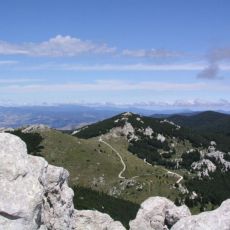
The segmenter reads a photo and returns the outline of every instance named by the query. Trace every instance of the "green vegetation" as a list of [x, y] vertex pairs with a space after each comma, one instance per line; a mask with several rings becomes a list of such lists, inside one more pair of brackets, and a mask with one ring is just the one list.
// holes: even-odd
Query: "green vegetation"
[[[178, 127], [167, 122], [161, 122], [161, 119], [157, 119], [149, 117], [141, 116], [134, 114], [130, 115], [132, 116], [128, 116], [128, 121], [132, 126], [135, 130], [135, 134], [139, 137], [138, 140], [132, 139], [129, 143], [128, 148], [129, 152], [130, 152], [152, 164], [162, 165], [168, 168], [172, 169], [176, 166], [176, 162], [171, 159], [172, 155], [176, 153], [176, 150], [171, 148], [171, 143], [166, 140], [171, 140], [173, 144], [172, 137], [177, 138], [177, 143], [185, 143], [189, 141], [193, 147], [208, 147], [209, 141], [204, 137], [192, 132], [190, 129], [182, 127], [178, 129]], [[125, 123], [124, 115], [122, 114], [116, 116], [82, 128], [74, 135], [80, 138], [88, 139], [92, 137], [100, 136], [102, 134], [108, 133], [112, 128], [117, 127], [123, 127]], [[153, 139], [143, 133], [142, 131], [149, 127], [154, 130]], [[157, 134], [163, 134], [167, 139], [164, 141], [157, 140]], [[128, 133], [128, 139], [130, 136]]]
[[188, 152], [187, 154], [187, 152], [183, 153], [181, 157], [182, 157], [182, 159], [181, 166], [188, 170], [191, 170], [191, 165], [194, 161], [195, 162], [199, 161], [201, 157], [199, 151], [195, 150], [197, 151]]
[[103, 134], [107, 133], [110, 129], [116, 126], [118, 127], [124, 125], [124, 121], [119, 121], [121, 122], [114, 123], [114, 119], [115, 120], [119, 118], [119, 115], [118, 115], [100, 122], [98, 122], [88, 126], [86, 126], [80, 129], [80, 132], [76, 133], [75, 136], [77, 137], [86, 139], [98, 136], [102, 134]]
[[229, 133], [230, 127], [230, 115], [212, 111], [205, 111], [207, 112], [202, 112], [198, 114], [191, 116], [174, 115], [168, 118], [178, 124], [183, 126], [185, 127], [194, 128], [199, 131], [217, 132], [228, 133]]
[[194, 135], [195, 136], [199, 135], [201, 136], [209, 142], [214, 140], [217, 144], [219, 150], [226, 152], [230, 151], [230, 144], [229, 146], [230, 140], [230, 115], [220, 113], [211, 111], [207, 111], [193, 116], [182, 116], [178, 115], [172, 116], [168, 119], [177, 123], [178, 124], [183, 126], [189, 128]]
[[195, 177], [192, 179], [187, 180], [185, 183], [186, 187], [191, 191], [194, 191], [199, 195], [197, 199], [187, 204], [191, 207], [192, 207], [196, 205], [196, 203], [200, 203], [200, 207], [205, 207], [210, 203], [215, 206], [218, 205], [218, 207], [221, 203], [221, 202], [229, 198], [230, 196], [230, 183], [229, 185], [230, 177], [230, 172], [226, 172], [224, 173], [220, 171], [222, 170], [218, 170], [210, 174], [210, 178], [205, 176], [202, 180]]
[[87, 209], [92, 210], [97, 210], [101, 212], [109, 214], [114, 220], [117, 220], [121, 222], [124, 226], [128, 228], [130, 220], [134, 219], [140, 206], [139, 204], [132, 203], [132, 202], [117, 198], [108, 195], [102, 192], [95, 191], [91, 189], [82, 187], [73, 187], [74, 193], [77, 194], [74, 198], [74, 206], [79, 210], [83, 210]]
[[15, 135], [19, 137], [26, 143], [28, 152], [29, 154], [37, 156], [42, 156], [41, 151], [42, 153], [43, 146], [41, 144], [43, 140], [42, 136], [38, 133], [24, 133], [20, 131], [22, 130], [16, 130], [12, 132], [10, 132], [10, 133]]
[[[210, 174], [211, 178], [206, 177], [200, 180], [195, 174], [191, 174], [191, 164], [194, 162], [199, 161], [201, 157], [199, 151], [207, 148], [212, 140], [217, 141], [217, 148], [223, 151], [230, 151], [230, 137], [228, 128], [230, 123], [228, 119], [229, 115], [220, 115], [217, 113], [208, 112], [202, 114], [184, 118], [181, 123], [175, 119], [171, 119], [180, 125], [184, 122], [188, 124], [186, 127], [177, 128], [177, 127], [167, 122], [160, 122], [161, 119], [157, 119], [146, 117], [141, 117], [137, 115], [128, 116], [128, 122], [134, 127], [138, 140], [133, 139], [129, 142], [126, 143], [127, 150], [136, 156], [141, 159], [146, 159], [146, 161], [154, 165], [161, 165], [166, 168], [175, 169], [177, 159], [181, 159], [180, 168], [180, 174], [184, 176], [185, 185], [190, 191], [194, 191], [198, 194], [198, 198], [193, 200], [189, 198], [190, 194], [180, 197], [175, 194], [170, 197], [178, 202], [182, 200], [195, 211], [207, 209], [209, 210], [218, 205], [225, 199], [230, 198], [230, 190], [228, 185], [230, 178], [229, 173], [223, 173], [219, 170]], [[113, 118], [97, 123], [97, 132], [93, 133], [91, 128], [91, 126], [85, 128], [76, 135], [85, 138], [99, 135], [108, 131], [116, 126], [123, 126], [119, 122], [116, 124], [115, 120], [122, 120], [123, 115], [120, 115]], [[148, 126], [154, 130], [153, 138], [146, 136], [143, 132]], [[162, 134], [166, 139], [164, 142], [158, 141], [156, 137], [157, 134]], [[132, 193], [127, 191], [128, 193], [126, 197], [122, 192], [122, 196], [126, 199], [132, 197]], [[117, 144], [112, 139], [108, 141], [114, 146]], [[165, 194], [166, 188], [163, 192], [158, 190], [158, 194]], [[229, 155], [225, 154], [225, 159], [230, 159]], [[195, 149], [192, 153], [187, 151], [191, 149]], [[100, 131], [100, 126], [103, 126], [103, 132]], [[146, 183], [152, 179], [148, 178], [144, 183]], [[155, 194], [156, 189], [154, 191], [150, 194]], [[217, 161], [213, 163], [217, 166]], [[219, 130], [225, 130], [221, 133]], [[226, 123], [226, 127], [222, 126]]]
[[[152, 167], [136, 156], [128, 151], [128, 145], [127, 140], [123, 137], [107, 140], [121, 155], [127, 167], [123, 175], [128, 179], [135, 177], [135, 185], [126, 187], [121, 184], [122, 180], [118, 178], [118, 174], [122, 169], [122, 165], [118, 156], [106, 145], [99, 142], [98, 138], [80, 139], [64, 133], [54, 130], [48, 130], [39, 132], [43, 139], [41, 144], [44, 146], [41, 153], [50, 164], [66, 168], [70, 173], [70, 179], [69, 181], [71, 186], [78, 186], [102, 192], [106, 194], [112, 194], [118, 198], [127, 200], [139, 204], [150, 196], [160, 195], [174, 199], [178, 196], [179, 192], [175, 189], [169, 189], [175, 184], [177, 177], [167, 175], [167, 171], [163, 168], [159, 166]], [[113, 189], [117, 192], [113, 193]], [[140, 189], [137, 187], [143, 187]]]

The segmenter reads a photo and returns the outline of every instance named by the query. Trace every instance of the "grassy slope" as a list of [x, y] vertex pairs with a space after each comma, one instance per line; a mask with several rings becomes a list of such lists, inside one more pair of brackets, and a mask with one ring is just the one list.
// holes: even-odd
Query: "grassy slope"
[[[54, 130], [42, 132], [41, 134], [44, 138], [42, 145], [44, 146], [42, 153], [49, 163], [64, 167], [70, 171], [70, 185], [77, 185], [90, 188], [107, 193], [113, 187], [119, 188], [121, 180], [117, 177], [122, 168], [119, 158], [113, 153], [111, 149], [102, 143], [99, 143], [97, 138], [94, 138], [86, 140], [80, 139]], [[127, 171], [123, 174], [128, 178], [140, 176], [134, 180], [143, 185], [143, 191], [137, 191], [135, 186], [128, 188], [121, 192], [120, 197], [136, 203], [140, 203], [150, 196], [159, 195], [174, 199], [178, 195], [177, 190], [168, 188], [175, 183], [177, 178], [171, 177], [166, 175], [166, 171], [161, 167], [157, 166], [153, 167], [146, 164], [142, 160], [131, 154], [127, 150], [127, 143], [121, 139], [117, 139], [116, 141], [110, 142], [112, 146], [120, 152], [127, 165]], [[98, 181], [102, 177], [104, 178], [104, 182]]]

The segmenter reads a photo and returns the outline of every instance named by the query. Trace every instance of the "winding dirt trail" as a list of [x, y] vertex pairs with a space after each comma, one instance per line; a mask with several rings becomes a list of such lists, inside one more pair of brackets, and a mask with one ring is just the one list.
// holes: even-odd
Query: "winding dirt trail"
[[176, 173], [166, 170], [168, 174], [175, 175], [180, 178], [176, 181], [177, 184], [181, 182], [182, 179], [183, 181], [183, 176], [180, 175]]
[[[167, 173], [168, 174], [174, 175], [178, 177], [179, 179], [175, 182], [178, 184], [179, 183], [184, 179], [183, 176], [182, 176], [177, 173], [170, 171], [166, 169], [164, 169]], [[146, 163], [150, 165], [153, 165], [149, 163], [145, 160], [144, 159], [145, 163]]]
[[121, 175], [125, 172], [126, 168], [126, 165], [121, 156], [119, 152], [115, 149], [108, 143], [106, 142], [100, 137], [99, 140], [99, 142], [103, 143], [112, 149], [120, 159], [121, 165], [122, 163], [123, 168], [118, 175], [118, 178], [123, 179], [125, 179], [125, 177]]
[[[122, 174], [124, 173], [126, 169], [126, 165], [119, 152], [108, 143], [101, 138], [103, 137], [100, 137], [99, 140], [99, 142], [103, 143], [112, 149], [116, 154], [118, 156], [123, 167], [123, 168], [118, 175], [118, 178], [122, 179], [126, 179]], [[176, 182], [177, 184], [181, 182], [183, 180], [183, 176], [180, 175], [174, 172], [172, 172], [168, 170], [165, 169], [165, 171], [169, 174], [177, 176], [179, 178]], [[135, 176], [130, 179], [132, 179], [140, 177], [141, 176]], [[146, 161], [144, 162], [148, 164], [151, 165], [151, 164]]]

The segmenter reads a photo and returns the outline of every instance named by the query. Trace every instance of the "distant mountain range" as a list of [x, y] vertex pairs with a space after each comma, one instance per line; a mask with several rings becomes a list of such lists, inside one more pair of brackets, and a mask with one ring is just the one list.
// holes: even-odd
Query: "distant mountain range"
[[88, 124], [94, 123], [113, 116], [120, 113], [127, 111], [157, 118], [164, 118], [172, 116], [173, 114], [189, 116], [201, 113], [199, 112], [188, 110], [159, 110], [157, 111], [140, 108], [130, 107], [96, 106], [89, 106], [73, 105], [69, 105], [45, 106], [31, 106], [9, 107], [0, 106], [0, 127], [11, 127], [15, 128], [27, 125], [38, 124], [44, 124], [54, 128], [60, 129], [69, 130]]

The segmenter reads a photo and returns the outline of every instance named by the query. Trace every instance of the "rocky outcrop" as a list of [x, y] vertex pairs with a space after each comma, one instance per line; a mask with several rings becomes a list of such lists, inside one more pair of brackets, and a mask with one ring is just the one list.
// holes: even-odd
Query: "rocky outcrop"
[[34, 124], [36, 125], [31, 125], [23, 129], [22, 130], [23, 133], [31, 133], [41, 131], [46, 131], [50, 129], [48, 126], [41, 124]]
[[158, 134], [156, 138], [157, 138], [157, 140], [161, 141], [163, 143], [166, 139], [162, 134]]
[[230, 230], [230, 199], [223, 202], [220, 207], [213, 211], [209, 211], [201, 213], [200, 214], [191, 216], [191, 214], [187, 206], [183, 205], [179, 207], [169, 200], [163, 197], [151, 197], [142, 203], [140, 208], [135, 219], [130, 222], [130, 230], [168, 230], [166, 229], [175, 230]]
[[216, 167], [213, 163], [213, 162], [208, 159], [203, 159], [197, 162], [193, 162], [191, 166], [191, 167], [194, 171], [198, 171], [198, 176], [200, 177], [209, 176], [210, 171], [211, 172], [215, 172], [216, 171]]
[[84, 229], [115, 229], [123, 230], [124, 228], [120, 223], [112, 220], [108, 215], [93, 211], [78, 211], [74, 209], [72, 200], [74, 193], [68, 186], [67, 181], [69, 175], [67, 171], [63, 168], [50, 165], [42, 158], [28, 155], [25, 143], [19, 138], [13, 135], [5, 133], [0, 133], [0, 183], [1, 187], [0, 194], [0, 229], [21, 230], [33, 230], [37, 229], [42, 230], [54, 230], [83, 229], [83, 224], [86, 224], [87, 228]]
[[212, 159], [216, 159], [214, 160], [220, 165], [221, 169], [223, 172], [227, 172], [230, 171], [230, 162], [226, 160], [225, 160], [224, 156], [226, 156], [224, 155], [229, 153], [224, 153], [220, 151], [216, 150], [215, 149], [212, 145], [212, 150], [209, 146], [209, 152], [206, 156]]
[[130, 222], [130, 229], [133, 230], [138, 230], [142, 229], [147, 230], [164, 230], [169, 228], [174, 224], [180, 219], [184, 217], [190, 216], [191, 214], [189, 210], [185, 205], [178, 207], [171, 201], [163, 197], [150, 197], [145, 201], [141, 204], [141, 208], [139, 210], [135, 219], [131, 221]]
[[192, 216], [187, 217], [180, 220], [170, 229], [173, 230], [185, 230], [183, 229], [190, 230], [229, 230], [230, 228], [230, 198], [222, 203], [220, 207], [213, 211], [208, 212], [204, 212], [200, 214]]

